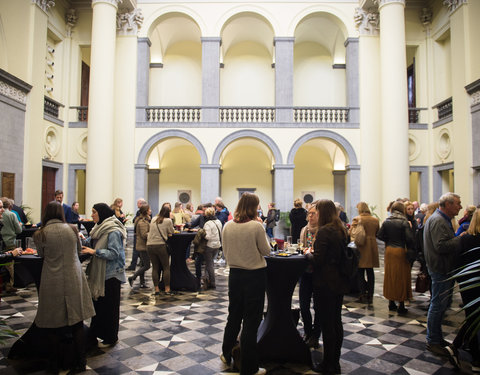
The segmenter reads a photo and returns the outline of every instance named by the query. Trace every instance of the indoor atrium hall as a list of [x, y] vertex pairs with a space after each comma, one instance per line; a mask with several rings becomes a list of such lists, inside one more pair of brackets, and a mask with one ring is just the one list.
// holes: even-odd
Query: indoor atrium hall
[[[468, 237], [449, 242], [457, 229], [475, 238], [474, 220], [480, 197], [480, 0], [189, 0], [0, 0], [0, 173], [0, 375], [59, 373], [165, 375], [256, 374], [241, 368], [241, 348], [225, 349], [229, 318], [237, 271], [265, 271], [265, 288], [258, 282], [257, 316], [260, 321], [255, 340], [244, 346], [244, 361], [261, 374], [441, 375], [459, 373], [480, 373], [480, 361], [472, 344], [457, 345], [463, 334], [465, 296], [455, 283], [452, 302], [437, 316], [436, 326], [443, 334], [439, 351], [431, 350], [432, 315], [438, 303], [438, 274], [431, 269], [423, 238], [431, 212], [448, 220], [440, 247], [451, 272]], [[352, 244], [362, 215], [369, 214], [376, 225], [362, 231], [375, 260], [368, 264], [358, 239], [359, 272], [349, 276], [349, 292], [336, 301], [336, 335], [343, 328], [339, 361], [327, 366], [333, 336], [319, 334], [307, 313], [316, 314], [311, 297], [324, 322], [331, 305], [318, 306], [318, 263], [320, 242], [316, 233], [326, 222], [319, 216], [326, 201], [343, 221]], [[405, 298], [389, 298], [390, 244], [380, 228], [400, 215], [412, 231], [402, 237]], [[257, 264], [237, 267], [228, 252], [228, 228], [256, 220], [264, 226], [255, 239]], [[255, 216], [249, 217], [237, 203], [259, 197]], [[74, 224], [65, 236], [70, 245], [48, 224], [50, 219], [63, 228]], [[50, 237], [58, 256], [51, 265], [46, 249]], [[69, 277], [48, 282], [48, 272], [61, 272]], [[116, 332], [108, 339], [93, 331], [112, 328]], [[57, 324], [56, 317], [64, 312], [69, 324]], [[66, 249], [72, 249], [69, 268], [64, 265]], [[408, 239], [417, 257], [407, 259]], [[309, 277], [310, 293], [299, 287]], [[45, 315], [44, 294], [52, 304]], [[73, 290], [81, 307], [69, 299]], [[246, 327], [242, 337], [256, 333]], [[211, 230], [209, 221], [223, 225]]]

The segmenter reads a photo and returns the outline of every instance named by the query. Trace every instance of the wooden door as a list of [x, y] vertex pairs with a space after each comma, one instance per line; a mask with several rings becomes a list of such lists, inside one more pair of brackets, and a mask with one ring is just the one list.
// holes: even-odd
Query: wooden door
[[3, 197], [7, 197], [11, 199], [15, 200], [15, 175], [14, 173], [2, 172], [1, 177], [2, 189], [1, 196]]
[[43, 167], [42, 184], [42, 198], [41, 209], [42, 214], [46, 206], [50, 201], [54, 200], [55, 186], [55, 178], [57, 169], [49, 167]]

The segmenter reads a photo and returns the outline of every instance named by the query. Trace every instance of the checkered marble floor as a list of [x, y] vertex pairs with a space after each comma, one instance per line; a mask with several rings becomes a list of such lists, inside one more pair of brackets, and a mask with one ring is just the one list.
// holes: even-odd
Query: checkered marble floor
[[[219, 356], [228, 307], [227, 286], [228, 269], [216, 265], [217, 289], [198, 293], [180, 292], [173, 296], [152, 296], [153, 289], [139, 289], [138, 279], [132, 290], [128, 284], [122, 286], [120, 331], [118, 344], [113, 348], [99, 349], [89, 354], [86, 374], [191, 375], [229, 374], [224, 364], [220, 361]], [[447, 359], [438, 357], [425, 350], [426, 318], [426, 308], [428, 304], [428, 295], [414, 293], [414, 300], [408, 305], [409, 312], [405, 317], [388, 311], [388, 302], [382, 296], [383, 267], [376, 270], [376, 294], [371, 307], [355, 302], [356, 298], [352, 296], [345, 296], [343, 312], [344, 338], [341, 359], [342, 373], [356, 375], [367, 374], [371, 375], [382, 374], [438, 375], [455, 373]], [[11, 328], [21, 334], [29, 327], [35, 316], [38, 299], [34, 286], [19, 290], [16, 296], [2, 297], [0, 304], [0, 318], [4, 318]], [[42, 374], [41, 364], [15, 361], [9, 361], [5, 357], [15, 339], [9, 339], [0, 348], [0, 374]], [[292, 363], [266, 363], [262, 363], [269, 375], [315, 374], [308, 366]], [[447, 340], [453, 340], [463, 317], [463, 313], [458, 314], [459, 297], [455, 296], [453, 304], [446, 317], [444, 328]], [[471, 372], [467, 352], [461, 352], [462, 369], [466, 374]], [[298, 286], [294, 292], [293, 307], [298, 307]], [[315, 359], [321, 358], [321, 346], [318, 352], [312, 353]], [[146, 283], [152, 285], [149, 274]], [[297, 328], [302, 332], [301, 320]], [[412, 275], [417, 274], [414, 268]]]

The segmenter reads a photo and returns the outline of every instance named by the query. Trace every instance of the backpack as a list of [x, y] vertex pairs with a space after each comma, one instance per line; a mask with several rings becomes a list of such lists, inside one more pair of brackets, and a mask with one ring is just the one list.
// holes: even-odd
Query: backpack
[[353, 241], [344, 245], [343, 251], [341, 255], [340, 272], [349, 280], [356, 278], [358, 267], [360, 255], [358, 249]]
[[280, 220], [280, 211], [281, 210], [277, 209], [275, 211], [275, 220], [276, 222]]

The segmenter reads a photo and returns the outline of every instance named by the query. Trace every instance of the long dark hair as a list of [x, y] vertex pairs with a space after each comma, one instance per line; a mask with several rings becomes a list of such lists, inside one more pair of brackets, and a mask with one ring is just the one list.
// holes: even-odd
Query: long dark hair
[[251, 220], [255, 220], [258, 214], [257, 210], [259, 203], [259, 199], [257, 195], [251, 193], [245, 192], [241, 197], [237, 205], [236, 209], [234, 213], [234, 218], [235, 222], [245, 222]]
[[321, 199], [316, 204], [316, 209], [318, 213], [318, 228], [328, 225], [332, 226], [338, 230], [345, 237], [347, 236], [345, 228], [337, 213], [337, 210], [333, 201], [326, 199]]
[[60, 220], [65, 223], [65, 219], [63, 207], [59, 202], [55, 201], [50, 201], [47, 205], [44, 210], [42, 218], [42, 228], [46, 225], [49, 220], [56, 219]]
[[157, 216], [156, 223], [160, 224], [163, 223], [164, 218], [170, 218], [171, 209], [170, 209], [169, 205], [165, 204], [163, 204], [161, 209], [158, 215]]

